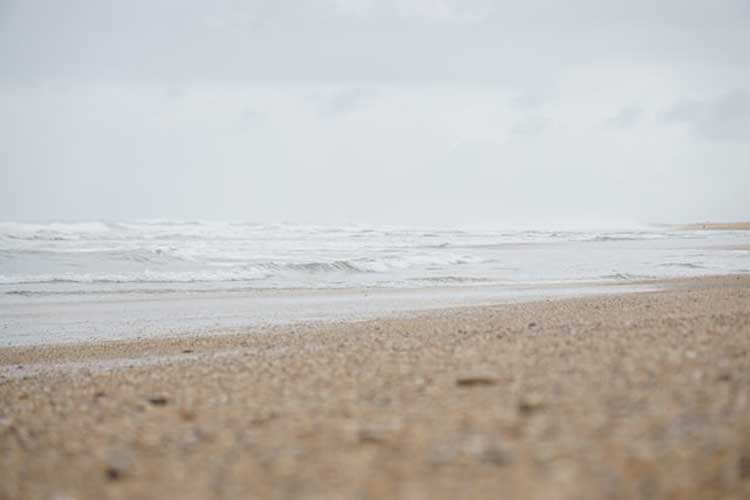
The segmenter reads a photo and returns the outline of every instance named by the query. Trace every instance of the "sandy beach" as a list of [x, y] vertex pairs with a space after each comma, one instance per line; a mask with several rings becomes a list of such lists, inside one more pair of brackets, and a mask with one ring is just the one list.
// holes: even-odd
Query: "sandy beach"
[[0, 500], [750, 500], [750, 0], [660, 2], [395, 0], [266, 1], [0, 1]]
[[583, 499], [616, 498], [750, 498], [750, 275], [671, 281], [658, 291], [467, 308], [449, 308], [390, 319], [262, 329], [236, 335], [0, 349], [0, 499], [166, 498], [244, 498], [277, 499], [400, 498], [411, 499], [496, 498]]

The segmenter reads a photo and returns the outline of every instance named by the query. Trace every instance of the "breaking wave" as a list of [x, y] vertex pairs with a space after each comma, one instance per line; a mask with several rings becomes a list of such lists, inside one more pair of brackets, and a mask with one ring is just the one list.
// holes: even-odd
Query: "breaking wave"
[[[232, 288], [301, 287], [419, 286], [506, 283], [564, 282], [594, 280], [623, 281], [652, 277], [693, 275], [711, 272], [733, 272], [747, 268], [746, 252], [694, 252], [704, 244], [716, 248], [716, 235], [701, 231], [678, 231], [660, 227], [611, 230], [510, 230], [347, 225], [334, 226], [225, 222], [156, 220], [143, 222], [44, 222], [34, 223], [0, 222], [0, 291], [20, 296], [27, 292], [78, 290], [79, 294], [102, 288], [163, 290], [210, 287]], [[739, 232], [722, 235], [731, 249], [750, 244], [750, 234]]]

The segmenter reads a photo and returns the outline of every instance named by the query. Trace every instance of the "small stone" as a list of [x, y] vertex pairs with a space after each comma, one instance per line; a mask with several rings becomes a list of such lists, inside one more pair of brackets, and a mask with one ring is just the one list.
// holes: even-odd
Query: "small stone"
[[181, 419], [185, 420], [186, 421], [191, 421], [195, 419], [196, 417], [196, 413], [192, 410], [188, 408], [183, 407], [179, 409], [178, 413]]
[[360, 442], [366, 442], [377, 443], [385, 441], [385, 435], [377, 429], [369, 428], [361, 428], [358, 433], [358, 438]]
[[512, 463], [513, 457], [509, 450], [506, 448], [497, 444], [493, 444], [485, 448], [481, 456], [482, 461], [500, 466], [504, 466]]
[[207, 440], [208, 435], [200, 428], [196, 427], [189, 432], [179, 443], [179, 446], [184, 449], [192, 448], [196, 446], [202, 442]]
[[495, 437], [485, 435], [477, 434], [468, 437], [464, 443], [463, 449], [466, 454], [482, 462], [489, 463], [494, 465], [503, 466], [510, 464], [513, 460], [512, 452], [501, 443], [499, 439]]
[[147, 400], [151, 405], [156, 406], [166, 406], [168, 402], [168, 398], [161, 396], [155, 396], [153, 397], [149, 397]]
[[519, 402], [518, 408], [520, 413], [524, 415], [530, 415], [544, 408], [544, 403], [543, 399], [540, 395], [535, 393], [531, 393], [523, 396]]
[[122, 472], [118, 469], [114, 467], [108, 466], [105, 471], [107, 479], [111, 481], [115, 481], [121, 479], [122, 475]]
[[13, 425], [13, 419], [12, 417], [0, 416], [0, 432], [2, 432], [6, 430], [6, 429], [10, 429]]
[[258, 426], [264, 425], [276, 419], [279, 415], [273, 411], [265, 412], [252, 418], [250, 421], [251, 425]]
[[181, 351], [183, 352], [181, 353], [185, 354], [189, 354], [195, 352], [191, 349], [185, 349]]
[[124, 478], [131, 466], [131, 459], [125, 455], [118, 454], [111, 457], [107, 462], [105, 470], [105, 477], [110, 481], [117, 481]]
[[528, 325], [529, 328], [533, 328], [537, 326], [537, 323], [535, 322], [530, 322]]
[[750, 479], [750, 454], [746, 454], [739, 457], [738, 463], [738, 470], [740, 478], [744, 480]]
[[391, 421], [369, 424], [359, 427], [357, 435], [359, 441], [363, 443], [379, 443], [387, 441], [401, 430], [402, 424], [400, 420], [396, 419]]
[[472, 387], [489, 386], [496, 385], [498, 382], [497, 378], [491, 376], [477, 375], [471, 375], [467, 376], [463, 376], [456, 379], [456, 386], [463, 387], [467, 388]]

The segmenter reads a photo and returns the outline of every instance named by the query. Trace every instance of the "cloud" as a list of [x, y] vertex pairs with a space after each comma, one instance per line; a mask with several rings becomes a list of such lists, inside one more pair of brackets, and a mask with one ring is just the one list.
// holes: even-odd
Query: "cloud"
[[[748, 150], [748, 98], [750, 65], [750, 3], [746, 0], [633, 0], [625, 1], [577, 0], [574, 6], [554, 0], [507, 2], [485, 0], [216, 0], [209, 5], [197, 0], [133, 0], [129, 2], [78, 0], [0, 0], [0, 145], [0, 217], [53, 217], [242, 217], [245, 213], [258, 220], [368, 218], [398, 223], [411, 206], [426, 222], [454, 213], [456, 220], [469, 220], [474, 216], [499, 217], [511, 211], [556, 212], [562, 203], [577, 203], [582, 211], [599, 211], [618, 202], [621, 209], [664, 218], [668, 205], [680, 219], [697, 212], [747, 219]], [[652, 185], [651, 202], [627, 195]], [[716, 156], [721, 154], [722, 176], [715, 176]], [[449, 208], [441, 199], [463, 200]], [[351, 201], [343, 216], [341, 198]], [[674, 141], [683, 132], [692, 140]]]
[[744, 141], [750, 139], [750, 92], [736, 89], [725, 93], [711, 100], [697, 101], [683, 101], [676, 104], [661, 115], [661, 122], [667, 125], [686, 125], [696, 134], [706, 139], [714, 141]]
[[660, 114], [659, 120], [665, 124], [680, 124], [691, 123], [699, 119], [705, 113], [706, 103], [704, 102], [688, 100], [677, 103], [670, 109]]
[[521, 110], [527, 110], [540, 108], [545, 102], [546, 96], [540, 93], [536, 93], [524, 91], [511, 98], [510, 103], [513, 108]]
[[579, 0], [574, 8], [555, 1], [495, 2], [488, 0], [403, 0], [381, 1], [355, 0], [304, 1], [282, 0], [217, 0], [209, 6], [195, 0], [176, 0], [116, 2], [0, 0], [0, 79], [19, 81], [37, 78], [57, 78], [160, 82], [269, 84], [290, 83], [371, 85], [385, 83], [483, 83], [523, 89], [564, 76], [570, 68], [590, 64], [643, 63], [669, 65], [679, 62], [749, 68], [750, 62], [746, 48], [750, 43], [750, 4], [745, 0], [728, 0], [709, 4], [698, 0], [664, 0], [657, 3], [641, 0], [603, 5], [597, 0]]
[[641, 106], [633, 105], [622, 107], [619, 112], [605, 121], [604, 126], [610, 129], [629, 129], [635, 126], [640, 120], [643, 113]]
[[356, 87], [352, 88], [343, 88], [316, 94], [310, 97], [317, 111], [318, 115], [325, 118], [329, 118], [350, 113], [363, 108], [378, 96], [378, 92], [371, 88], [365, 88]]
[[491, 1], [487, 0], [400, 0], [393, 3], [398, 17], [406, 19], [445, 20], [456, 22], [473, 22], [485, 20], [493, 13], [494, 9]]
[[245, 108], [240, 111], [237, 122], [238, 126], [241, 130], [248, 130], [257, 128], [265, 125], [267, 121], [267, 117], [266, 114], [255, 110], [251, 108]]
[[529, 115], [515, 122], [509, 131], [509, 135], [516, 137], [523, 137], [530, 138], [538, 136], [548, 127], [548, 121], [545, 117], [537, 115]]

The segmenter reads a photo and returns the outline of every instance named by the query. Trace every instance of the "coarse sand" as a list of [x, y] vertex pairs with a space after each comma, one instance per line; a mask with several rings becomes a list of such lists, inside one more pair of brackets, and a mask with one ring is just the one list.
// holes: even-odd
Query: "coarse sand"
[[372, 321], [268, 328], [235, 335], [0, 349], [0, 499], [201, 499], [205, 498], [310, 499], [430, 499], [489, 498], [516, 499], [693, 498], [750, 499], [750, 275], [677, 280], [658, 291], [482, 307], [447, 309]]

